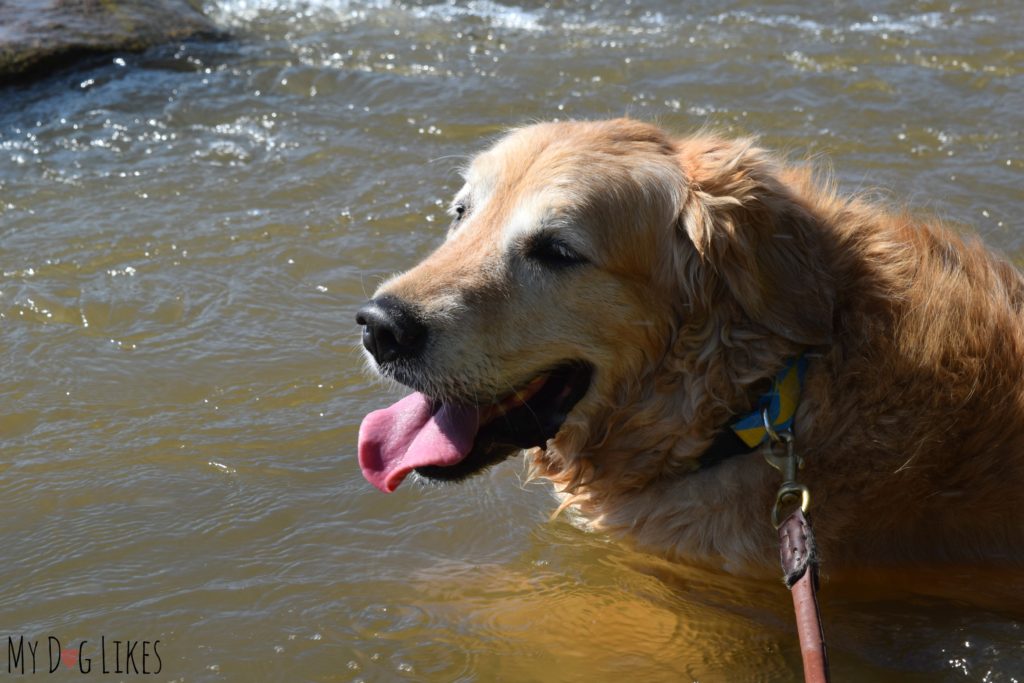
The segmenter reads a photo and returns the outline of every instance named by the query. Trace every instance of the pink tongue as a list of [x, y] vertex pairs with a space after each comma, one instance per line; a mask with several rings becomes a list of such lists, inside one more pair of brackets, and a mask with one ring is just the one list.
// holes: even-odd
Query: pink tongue
[[433, 413], [434, 403], [423, 394], [413, 393], [390, 407], [370, 413], [364, 419], [359, 429], [358, 460], [365, 478], [380, 490], [390, 493], [397, 488], [410, 471], [418, 467], [431, 465], [444, 466], [454, 465], [464, 459], [472, 447], [479, 425], [479, 416], [477, 407], [445, 403]]

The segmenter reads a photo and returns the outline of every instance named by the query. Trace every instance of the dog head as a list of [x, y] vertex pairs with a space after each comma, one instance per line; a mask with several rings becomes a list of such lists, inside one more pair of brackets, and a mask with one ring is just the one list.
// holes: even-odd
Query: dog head
[[834, 289], [826, 273], [814, 219], [787, 188], [772, 160], [749, 142], [702, 136], [676, 141], [652, 125], [621, 118], [613, 121], [541, 123], [513, 131], [473, 160], [451, 205], [452, 224], [442, 245], [416, 267], [385, 282], [357, 315], [370, 361], [381, 374], [414, 389], [414, 394], [363, 420], [358, 457], [366, 477], [379, 488], [391, 492], [411, 470], [432, 479], [458, 480], [522, 449], [531, 449], [535, 469], [573, 491], [609, 476], [630, 487], [691, 463], [729, 412], [738, 408], [775, 361], [801, 347], [826, 343], [831, 333]]

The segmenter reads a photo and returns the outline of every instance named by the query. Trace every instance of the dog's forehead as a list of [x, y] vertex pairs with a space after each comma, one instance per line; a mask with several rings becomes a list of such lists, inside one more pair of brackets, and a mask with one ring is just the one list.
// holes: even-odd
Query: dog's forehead
[[585, 165], [578, 157], [582, 155], [582, 149], [559, 144], [551, 126], [536, 125], [509, 133], [487, 150], [477, 155], [463, 174], [466, 183], [455, 199], [468, 202], [476, 214], [488, 213], [490, 229], [502, 228], [506, 236], [536, 228], [546, 218], [572, 205], [572, 197], [567, 188], [578, 184], [575, 169], [583, 169]]
[[539, 124], [516, 130], [508, 134], [474, 159], [464, 173], [466, 184], [460, 195], [481, 205], [495, 195], [507, 211], [545, 213], [561, 208], [569, 208], [575, 203], [580, 209], [586, 195], [612, 189], [612, 176], [626, 173], [610, 173], [609, 165], [619, 165], [624, 169], [628, 162], [624, 159], [619, 163], [605, 158], [602, 169], [595, 168], [594, 159], [602, 151], [601, 136], [594, 136], [588, 124], [563, 122]]
[[529, 180], [552, 163], [552, 148], [556, 140], [549, 134], [549, 129], [542, 126], [532, 126], [508, 133], [489, 148], [476, 156], [467, 170], [466, 177], [467, 183], [478, 193], [487, 193], [499, 187], [510, 188]]
[[665, 138], [655, 138], [648, 128], [628, 122], [562, 122], [538, 124], [511, 132], [475, 158], [464, 173], [466, 184], [455, 200], [469, 205], [469, 232], [476, 236], [498, 242], [506, 252], [520, 244], [525, 236], [540, 230], [557, 230], [563, 238], [576, 245], [596, 239], [610, 246], [622, 236], [639, 234], [638, 227], [670, 222], [665, 217], [674, 210], [682, 183], [682, 172], [674, 157], [675, 150]]
[[678, 168], [673, 143], [656, 128], [626, 119], [612, 121], [592, 122], [570, 121], [540, 123], [511, 131], [472, 161], [465, 175], [469, 188], [478, 196], [501, 190], [535, 190], [545, 187], [559, 187], [571, 189], [575, 194], [595, 193], [600, 194], [625, 186], [648, 185], [655, 176], [676, 182]]

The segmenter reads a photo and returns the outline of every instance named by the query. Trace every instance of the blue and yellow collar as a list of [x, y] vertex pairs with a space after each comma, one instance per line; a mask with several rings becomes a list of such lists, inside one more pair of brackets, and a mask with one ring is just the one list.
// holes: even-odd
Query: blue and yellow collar
[[765, 428], [762, 412], [767, 409], [768, 419], [774, 431], [781, 432], [792, 428], [795, 413], [800, 400], [807, 364], [806, 356], [802, 355], [789, 359], [774, 379], [771, 390], [761, 396], [756, 409], [732, 423], [730, 428], [751, 450], [762, 444], [769, 438]]
[[771, 389], [760, 397], [754, 410], [741, 416], [722, 429], [707, 450], [697, 460], [697, 469], [705, 469], [718, 464], [732, 456], [751, 452], [770, 438], [765, 429], [762, 413], [767, 410], [768, 419], [774, 431], [779, 432], [792, 429], [796, 410], [801, 397], [808, 360], [802, 355], [788, 359], [774, 378]]

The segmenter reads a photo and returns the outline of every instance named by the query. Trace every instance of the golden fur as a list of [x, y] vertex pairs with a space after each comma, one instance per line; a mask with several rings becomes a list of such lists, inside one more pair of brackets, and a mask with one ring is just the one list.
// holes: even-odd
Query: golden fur
[[[492, 401], [556, 362], [577, 357], [595, 366], [593, 385], [546, 448], [528, 451], [533, 474], [550, 479], [590, 523], [668, 557], [714, 563], [735, 571], [760, 572], [778, 562], [769, 514], [780, 476], [756, 453], [734, 457], [714, 467], [696, 470], [695, 461], [733, 414], [747, 412], [786, 358], [807, 351], [810, 361], [804, 395], [796, 417], [796, 447], [806, 462], [799, 478], [812, 490], [814, 522], [822, 554], [830, 568], [940, 562], [1024, 565], [1024, 281], [1017, 271], [973, 239], [963, 239], [937, 223], [838, 195], [806, 168], [789, 165], [749, 141], [702, 134], [677, 140], [649, 123], [621, 120], [543, 123], [515, 130], [472, 161], [457, 200], [468, 209], [436, 253], [378, 290], [410, 302], [444, 341], [431, 349], [423, 382], [437, 395], [460, 394]], [[589, 262], [568, 272], [552, 273], [523, 261], [523, 240], [541, 228], [554, 230]]]

